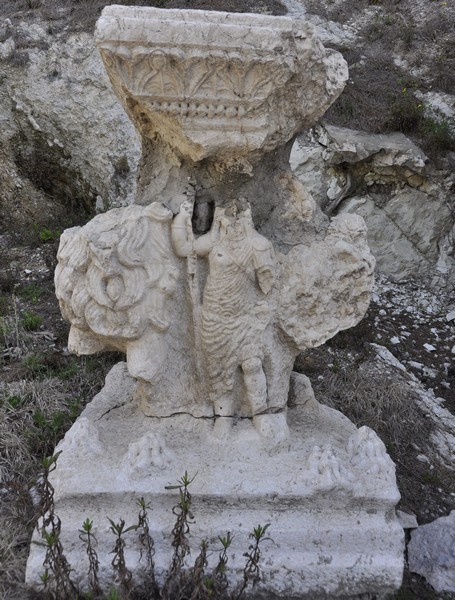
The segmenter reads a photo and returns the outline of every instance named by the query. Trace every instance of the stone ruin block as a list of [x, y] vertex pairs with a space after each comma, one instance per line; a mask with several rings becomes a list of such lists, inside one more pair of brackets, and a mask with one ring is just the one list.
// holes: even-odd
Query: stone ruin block
[[[316, 402], [308, 379], [292, 372], [295, 356], [359, 322], [368, 307], [373, 280], [374, 260], [367, 246], [363, 218], [345, 214], [328, 219], [291, 173], [288, 159], [293, 136], [316, 121], [341, 92], [347, 77], [346, 63], [338, 53], [324, 49], [310, 24], [283, 17], [106, 6], [97, 26], [97, 42], [115, 91], [144, 140], [136, 205], [98, 215], [87, 225], [65, 231], [60, 242], [55, 282], [62, 313], [70, 323], [69, 349], [78, 354], [120, 349], [127, 360], [113, 368], [101, 393], [89, 404], [56, 449], [62, 452], [51, 481], [55, 489], [55, 510], [62, 522], [62, 542], [79, 584], [87, 585], [86, 557], [77, 532], [85, 518], [94, 519], [102, 585], [107, 588], [112, 580], [108, 517], [125, 519], [129, 526], [136, 520], [135, 497], [150, 500], [157, 575], [162, 581], [170, 561], [174, 494], [165, 488], [179, 480], [184, 472], [198, 475], [192, 485], [194, 553], [201, 539], [214, 541], [228, 530], [235, 534], [229, 566], [232, 582], [241, 581], [248, 532], [259, 523], [269, 523], [272, 542], [263, 546], [262, 578], [255, 589], [268, 597], [339, 596], [393, 591], [401, 585], [404, 537], [394, 510], [399, 497], [393, 464], [377, 434], [365, 427], [357, 429], [345, 416]], [[144, 576], [137, 535], [128, 536], [127, 563], [139, 580]], [[26, 579], [35, 586], [43, 569], [43, 547], [32, 546]]]

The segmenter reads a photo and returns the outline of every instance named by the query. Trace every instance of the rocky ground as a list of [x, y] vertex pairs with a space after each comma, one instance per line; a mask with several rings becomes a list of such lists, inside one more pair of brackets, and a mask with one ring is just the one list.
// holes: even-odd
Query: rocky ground
[[[343, 199], [344, 204], [362, 197], [377, 222], [384, 223], [384, 209], [394, 197], [410, 198], [401, 221], [394, 213], [389, 245], [394, 247], [403, 242], [395, 233], [403, 230], [410, 249], [400, 255], [384, 253], [377, 258], [381, 268], [369, 312], [360, 324], [297, 360], [296, 369], [309, 375], [319, 400], [340, 409], [359, 425], [367, 424], [379, 433], [396, 463], [402, 511], [415, 514], [420, 525], [455, 510], [455, 295], [453, 238], [449, 234], [454, 222], [455, 79], [454, 8], [452, 2], [339, 0], [316, 2], [309, 0], [220, 0], [208, 2], [159, 0], [140, 4], [264, 12], [307, 16], [316, 24], [326, 44], [342, 51], [350, 66], [351, 78], [346, 90], [325, 118], [329, 124], [376, 133], [401, 131], [430, 157], [422, 170], [380, 163], [327, 160], [323, 169], [324, 175], [313, 191], [322, 205], [332, 200], [347, 182], [347, 175], [359, 182]], [[104, 1], [3, 0], [0, 10], [0, 521], [0, 598], [24, 598], [23, 575], [35, 510], [29, 492], [43, 456], [48, 455], [70, 424], [102, 384], [105, 372], [119, 357], [80, 359], [68, 355], [66, 348], [67, 327], [61, 318], [53, 290], [52, 276], [60, 231], [68, 226], [84, 223], [97, 211], [132, 200], [136, 165], [140, 149], [136, 135], [114, 99], [94, 50], [90, 32]], [[398, 598], [455, 598], [454, 594], [436, 593], [422, 578], [408, 572]], [[295, 173], [311, 181], [311, 170], [300, 162]], [[433, 211], [415, 210], [417, 196], [425, 207], [431, 198]], [[433, 216], [445, 210], [443, 222], [436, 231]], [[424, 225], [407, 231], [402, 224], [406, 221]], [[422, 231], [432, 229], [422, 246]], [[389, 230], [377, 228], [377, 240]]]

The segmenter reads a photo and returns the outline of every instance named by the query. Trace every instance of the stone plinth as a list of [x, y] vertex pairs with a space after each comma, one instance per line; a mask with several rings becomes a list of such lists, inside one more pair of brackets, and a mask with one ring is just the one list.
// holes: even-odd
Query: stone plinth
[[[94, 522], [102, 581], [107, 588], [112, 581], [111, 554], [113, 539], [107, 518], [117, 521], [122, 517], [129, 526], [137, 521], [136, 500], [141, 497], [151, 502], [150, 518], [156, 550], [155, 558], [158, 577], [162, 578], [169, 565], [171, 553], [172, 508], [177, 502], [176, 491], [164, 489], [179, 480], [185, 471], [196, 476], [191, 486], [195, 523], [191, 525], [192, 565], [202, 538], [211, 541], [211, 549], [218, 549], [217, 537], [229, 531], [235, 536], [228, 564], [228, 574], [232, 584], [240, 579], [248, 543], [248, 533], [259, 524], [270, 523], [271, 542], [263, 543], [262, 574], [257, 590], [281, 598], [355, 595], [361, 593], [384, 593], [400, 586], [403, 563], [403, 531], [395, 516], [394, 507], [399, 498], [392, 463], [378, 437], [368, 428], [358, 429], [340, 413], [316, 403], [303, 376], [293, 375], [292, 405], [289, 409], [290, 434], [287, 439], [263, 439], [248, 419], [237, 419], [227, 437], [213, 427], [213, 420], [181, 415], [165, 418], [144, 418], [132, 400], [134, 380], [128, 376], [126, 364], [118, 364], [109, 375], [105, 388], [86, 409], [57, 449], [62, 451], [54, 477], [56, 514], [62, 519], [62, 541], [66, 555], [81, 581], [86, 570], [86, 555], [77, 533], [87, 516]], [[133, 532], [127, 535], [127, 565], [140, 581], [141, 574], [137, 534]], [[33, 544], [27, 570], [28, 581], [37, 582], [42, 571], [43, 549]]]

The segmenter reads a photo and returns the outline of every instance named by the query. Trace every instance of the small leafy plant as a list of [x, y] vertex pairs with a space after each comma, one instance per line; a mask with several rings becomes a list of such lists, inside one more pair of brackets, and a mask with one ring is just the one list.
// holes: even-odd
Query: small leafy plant
[[43, 320], [41, 316], [34, 313], [28, 311], [24, 311], [22, 319], [22, 323], [23, 327], [26, 331], [35, 331], [39, 329], [41, 325]]
[[82, 529], [79, 530], [79, 539], [84, 542], [89, 563], [88, 579], [90, 590], [94, 598], [102, 597], [102, 591], [100, 586], [98, 577], [99, 565], [98, 556], [95, 547], [97, 543], [96, 537], [94, 536], [93, 529], [93, 522], [87, 518], [82, 525]]
[[40, 229], [38, 234], [39, 238], [42, 243], [47, 243], [52, 242], [58, 240], [61, 234], [62, 233], [58, 230], [54, 230], [50, 228], [46, 227], [42, 227], [44, 228]]
[[250, 581], [254, 587], [258, 583], [260, 576], [259, 562], [260, 560], [260, 544], [270, 538], [266, 538], [265, 535], [270, 525], [270, 523], [264, 526], [258, 525], [249, 536], [252, 538], [253, 542], [249, 547], [249, 551], [243, 555], [247, 558], [247, 559], [243, 574], [243, 583], [235, 600], [239, 600]]
[[43, 353], [38, 352], [32, 353], [25, 357], [23, 361], [23, 365], [27, 372], [29, 376], [36, 377], [47, 373], [47, 367], [45, 357]]
[[[38, 488], [42, 499], [41, 520], [37, 526], [46, 548], [43, 573], [41, 579], [45, 597], [50, 600], [146, 600], [240, 600], [249, 585], [255, 586], [261, 577], [259, 565], [261, 556], [260, 545], [267, 539], [266, 534], [270, 524], [258, 525], [250, 535], [252, 542], [244, 555], [246, 559], [242, 580], [232, 593], [228, 592], [229, 583], [227, 575], [228, 554], [233, 538], [230, 532], [218, 537], [221, 547], [215, 567], [209, 570], [209, 543], [205, 538], [200, 542], [199, 550], [192, 567], [187, 567], [187, 559], [191, 552], [189, 539], [190, 525], [195, 522], [191, 510], [192, 498], [189, 488], [194, 479], [186, 472], [176, 485], [166, 486], [166, 489], [179, 489], [179, 498], [172, 511], [176, 518], [172, 533], [173, 552], [170, 565], [161, 586], [156, 577], [154, 560], [155, 546], [151, 531], [149, 517], [150, 504], [142, 498], [136, 502], [139, 510], [137, 523], [127, 527], [124, 518], [116, 522], [109, 518], [110, 530], [115, 537], [112, 564], [116, 584], [105, 594], [100, 586], [98, 554], [96, 550], [97, 542], [94, 532], [93, 521], [87, 517], [79, 530], [79, 538], [84, 545], [88, 560], [88, 592], [79, 589], [71, 579], [72, 569], [64, 553], [60, 539], [61, 523], [54, 510], [54, 490], [48, 476], [55, 470], [60, 452], [43, 462], [43, 474]], [[140, 550], [140, 561], [145, 561], [145, 579], [140, 586], [135, 585], [131, 569], [127, 566], [125, 557], [126, 535], [137, 531]]]
[[28, 284], [19, 290], [18, 295], [24, 300], [32, 303], [33, 304], [37, 304], [40, 299], [44, 293], [45, 290], [37, 284]]
[[54, 489], [49, 479], [49, 475], [55, 470], [60, 451], [54, 456], [44, 459], [42, 477], [39, 486], [40, 495], [42, 500], [41, 509], [41, 521], [38, 525], [46, 550], [44, 562], [44, 571], [41, 578], [42, 584], [47, 596], [59, 600], [76, 597], [77, 590], [70, 576], [72, 570], [67, 560], [60, 540], [61, 522], [54, 510]]
[[148, 515], [148, 510], [150, 507], [150, 503], [146, 503], [143, 497], [137, 501], [139, 509], [138, 522], [140, 549], [140, 561], [145, 556], [146, 568], [148, 576], [145, 585], [145, 592], [150, 598], [159, 597], [159, 589], [155, 575], [155, 567], [154, 558], [155, 552], [154, 541], [150, 531], [150, 527]]
[[130, 531], [136, 530], [138, 526], [134, 525], [125, 528], [125, 522], [122, 518], [117, 524], [112, 519], [108, 519], [110, 523], [110, 529], [115, 536], [115, 545], [112, 551], [114, 555], [111, 563], [121, 590], [122, 597], [126, 598], [130, 597], [132, 582], [132, 572], [127, 568], [124, 554], [125, 544], [124, 535]]
[[190, 552], [190, 548], [188, 536], [190, 522], [194, 518], [190, 510], [192, 497], [188, 489], [194, 478], [190, 479], [186, 470], [185, 473], [176, 486], [167, 486], [166, 489], [179, 489], [179, 502], [173, 509], [173, 513], [176, 517], [176, 521], [172, 533], [172, 545], [174, 549], [170, 568], [163, 587], [163, 599], [172, 598], [172, 594], [176, 584], [180, 584], [178, 574], [181, 574], [185, 558]]

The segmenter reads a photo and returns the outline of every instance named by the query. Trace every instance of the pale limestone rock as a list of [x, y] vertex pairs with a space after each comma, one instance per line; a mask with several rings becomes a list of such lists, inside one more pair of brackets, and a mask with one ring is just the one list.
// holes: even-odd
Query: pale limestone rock
[[399, 510], [396, 511], [398, 520], [403, 529], [415, 529], [419, 527], [417, 520], [416, 515], [412, 513], [406, 512]]
[[0, 25], [0, 42], [2, 43], [6, 41], [11, 35], [12, 29], [12, 21], [8, 18], [2, 21]]
[[[231, 567], [234, 581], [242, 578], [242, 535], [258, 522], [274, 524], [273, 544], [265, 552], [266, 568], [259, 592], [293, 598], [304, 594], [347, 595], [396, 589], [401, 583], [403, 534], [393, 511], [399, 497], [392, 464], [374, 431], [356, 427], [339, 412], [318, 405], [307, 378], [293, 374], [288, 407], [290, 381], [294, 359], [301, 350], [322, 344], [340, 330], [357, 324], [367, 309], [373, 278], [374, 260], [367, 247], [364, 221], [357, 215], [340, 215], [329, 221], [288, 168], [288, 142], [298, 129], [313, 122], [339, 93], [347, 73], [340, 55], [325, 52], [308, 24], [262, 16], [117, 7], [107, 7], [97, 29], [98, 43], [114, 86], [144, 140], [136, 205], [99, 215], [86, 226], [69, 230], [62, 236], [55, 281], [62, 312], [71, 323], [69, 347], [80, 354], [119, 348], [127, 354], [127, 364], [114, 367], [103, 390], [83, 412], [81, 425], [61, 445], [71, 449], [93, 432], [94, 452], [63, 452], [53, 477], [56, 509], [62, 521], [62, 539], [76, 575], [83, 581], [83, 555], [77, 534], [82, 513], [96, 521], [102, 585], [109, 587], [108, 510], [133, 523], [134, 495], [153, 501], [157, 575], [162, 581], [171, 550], [168, 511], [174, 503], [165, 487], [179, 480], [184, 472], [201, 474], [193, 493], [194, 513], [201, 512], [194, 537], [212, 539], [236, 526]], [[27, 579], [38, 581], [41, 547], [29, 558]], [[131, 540], [126, 558], [139, 577], [137, 541]]]
[[409, 570], [423, 576], [437, 592], [455, 592], [455, 510], [445, 517], [441, 517], [430, 523], [419, 527], [411, 533], [411, 540], [408, 545], [408, 558]]
[[[281, 17], [202, 11], [163, 10], [152, 8], [130, 8], [111, 6], [105, 8], [96, 28], [96, 40], [114, 88], [123, 104], [144, 137], [161, 136], [169, 141], [179, 155], [198, 161], [209, 156], [222, 157], [237, 154], [265, 153], [288, 141], [295, 133], [315, 122], [341, 92], [347, 79], [346, 63], [339, 54], [325, 50], [308, 22]], [[211, 49], [210, 55], [205, 52], [208, 45]]]
[[14, 54], [16, 47], [13, 36], [5, 40], [6, 41], [0, 43], [0, 61], [5, 61], [7, 60]]
[[[27, 49], [30, 60], [24, 68], [10, 71], [5, 84], [8, 88], [8, 100], [2, 104], [13, 108], [12, 120], [20, 130], [26, 133], [28, 150], [33, 149], [45, 159], [47, 147], [53, 159], [55, 171], [63, 181], [68, 180], [67, 186], [73, 202], [77, 202], [79, 196], [99, 196], [103, 211], [114, 206], [124, 206], [133, 203], [136, 189], [136, 168], [140, 155], [140, 144], [136, 131], [124, 112], [111, 89], [92, 35], [80, 33], [62, 37], [48, 35], [44, 24], [31, 31], [29, 22], [17, 26], [50, 45], [46, 53], [38, 48]], [[30, 124], [29, 115], [39, 127], [39, 132]]]
[[299, 403], [305, 404], [312, 404], [315, 411], [318, 405], [310, 380], [307, 376], [293, 371], [291, 374], [290, 381], [288, 402], [288, 406], [292, 407]]
[[425, 115], [429, 116], [438, 122], [446, 122], [452, 131], [453, 132], [455, 121], [455, 99], [453, 95], [447, 93], [432, 91], [426, 92], [416, 91], [416, 97], [423, 102]]
[[[81, 418], [95, 424], [101, 445], [110, 450], [94, 460], [89, 452], [81, 452], [76, 460], [71, 451], [62, 451], [53, 479], [56, 512], [62, 519], [62, 543], [76, 575], [82, 579], [86, 570], [85, 548], [78, 538], [78, 531], [87, 517], [93, 520], [100, 566], [100, 578], [104, 587], [110, 586], [113, 537], [106, 517], [125, 519], [127, 526], [137, 522], [136, 498], [152, 501], [151, 532], [155, 541], [156, 573], [161, 581], [169, 564], [171, 553], [172, 508], [177, 501], [178, 490], [166, 490], [166, 486], [175, 484], [187, 469], [189, 476], [197, 475], [190, 487], [193, 499], [190, 541], [195, 553], [200, 539], [209, 539], [211, 548], [218, 549], [217, 536], [234, 530], [235, 536], [229, 559], [227, 574], [232, 583], [241, 579], [249, 532], [259, 524], [270, 523], [271, 543], [263, 544], [263, 575], [256, 588], [259, 593], [288, 598], [303, 596], [317, 597], [323, 591], [332, 597], [369, 593], [384, 593], [400, 586], [403, 561], [403, 530], [394, 516], [394, 507], [399, 498], [395, 481], [371, 469], [371, 452], [364, 460], [352, 461], [353, 447], [360, 448], [358, 441], [367, 437], [372, 446], [382, 447], [372, 431], [366, 436], [338, 411], [306, 401], [297, 394], [294, 408], [289, 408], [290, 437], [278, 448], [272, 447], [248, 419], [239, 419], [226, 438], [220, 439], [211, 419], [199, 419], [183, 414], [164, 419], [144, 416], [133, 401], [134, 381], [128, 374], [126, 364], [119, 364], [107, 375], [106, 386], [83, 411]], [[138, 533], [132, 532], [127, 538], [127, 566], [140, 578]], [[27, 566], [27, 580], [36, 581], [42, 571], [43, 547], [33, 543], [33, 551]], [[157, 460], [145, 461], [146, 454], [152, 454], [159, 447], [166, 467]], [[133, 453], [131, 468], [125, 468]], [[65, 440], [57, 449], [65, 449]], [[78, 438], [70, 431], [67, 436]]]
[[450, 207], [451, 198], [450, 181], [437, 183], [426, 173], [426, 156], [401, 133], [375, 135], [332, 126], [317, 126], [310, 136], [303, 136], [295, 143], [290, 156], [291, 168], [300, 181], [306, 186], [326, 212], [355, 213], [364, 217], [368, 231], [368, 242], [377, 262], [377, 269], [396, 281], [404, 280], [413, 277], [432, 277], [434, 285], [448, 285], [455, 270], [453, 232], [455, 226]]
[[103, 447], [99, 439], [99, 433], [96, 425], [86, 418], [82, 417], [76, 421], [69, 432], [65, 436], [64, 440], [59, 445], [57, 451], [61, 451], [73, 455], [82, 452], [87, 453], [92, 456], [103, 454]]
[[331, 155], [329, 159], [331, 164], [338, 164], [344, 162], [357, 162], [372, 158], [372, 164], [376, 167], [387, 167], [391, 166], [406, 167], [418, 173], [424, 170], [427, 159], [424, 153], [402, 133], [378, 134], [372, 134], [340, 127], [326, 125], [320, 128], [319, 143], [327, 148], [327, 155]]
[[358, 322], [360, 314], [364, 314], [369, 303], [375, 261], [369, 252], [366, 240], [366, 229], [362, 219], [354, 215], [340, 215], [332, 220], [325, 239], [307, 246], [303, 244], [292, 249], [286, 257], [284, 264], [284, 275], [281, 289], [279, 322], [282, 329], [301, 350], [320, 345], [343, 329], [351, 327]]
[[359, 196], [347, 201], [342, 210], [361, 215], [366, 221], [369, 233], [368, 240], [370, 247], [377, 258], [378, 268], [394, 280], [404, 280], [418, 273], [422, 274], [434, 272], [440, 253], [441, 232], [445, 232], [452, 219], [449, 207], [442, 199], [432, 197], [422, 191], [410, 188], [396, 191], [396, 193], [383, 208], [379, 209], [371, 195]]

